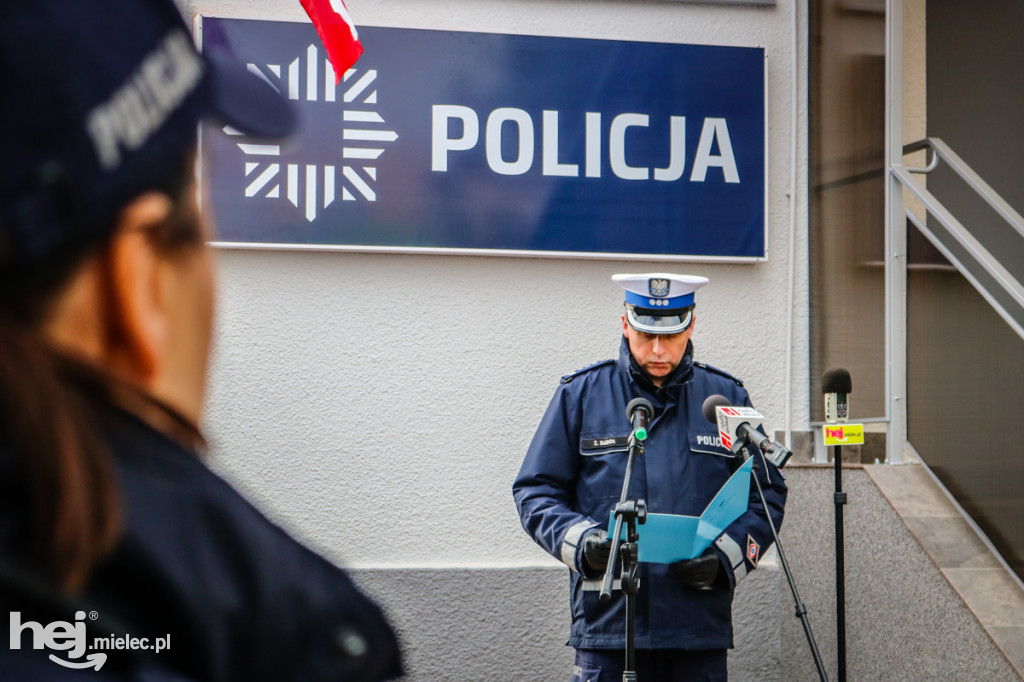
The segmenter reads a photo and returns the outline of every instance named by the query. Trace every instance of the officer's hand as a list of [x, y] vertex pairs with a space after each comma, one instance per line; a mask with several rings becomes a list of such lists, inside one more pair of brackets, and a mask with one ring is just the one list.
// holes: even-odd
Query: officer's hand
[[720, 563], [717, 555], [712, 548], [708, 547], [701, 556], [693, 559], [678, 561], [670, 564], [670, 571], [686, 585], [695, 589], [710, 589], [718, 576], [720, 571]]
[[598, 529], [587, 532], [584, 537], [584, 543], [583, 552], [585, 562], [590, 569], [594, 571], [603, 571], [607, 567], [612, 543], [605, 530]]

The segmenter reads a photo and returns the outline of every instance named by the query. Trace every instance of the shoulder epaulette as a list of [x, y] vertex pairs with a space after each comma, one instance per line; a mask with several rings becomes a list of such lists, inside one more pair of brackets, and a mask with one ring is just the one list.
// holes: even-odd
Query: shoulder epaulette
[[722, 376], [736, 383], [738, 386], [743, 387], [744, 385], [743, 381], [725, 371], [704, 363], [694, 361], [693, 365], [702, 369]]
[[608, 359], [582, 368], [563, 376], [560, 381], [563, 384], [571, 382], [576, 377], [591, 370], [616, 362], [612, 359]]

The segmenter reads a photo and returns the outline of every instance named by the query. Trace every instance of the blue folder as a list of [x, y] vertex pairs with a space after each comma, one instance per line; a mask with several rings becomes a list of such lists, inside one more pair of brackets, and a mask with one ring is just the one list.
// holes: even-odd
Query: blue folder
[[[644, 524], [637, 526], [639, 536], [638, 545], [640, 562], [667, 563], [697, 557], [734, 521], [747, 510], [749, 501], [750, 481], [753, 459], [748, 459], [729, 479], [718, 492], [699, 517], [668, 514], [648, 513]], [[608, 534], [614, 534], [615, 519], [611, 511]], [[624, 540], [627, 528], [623, 527], [621, 536]]]

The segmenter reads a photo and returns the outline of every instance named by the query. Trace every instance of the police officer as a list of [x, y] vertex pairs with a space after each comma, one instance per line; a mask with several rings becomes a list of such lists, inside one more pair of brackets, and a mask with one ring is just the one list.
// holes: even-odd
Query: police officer
[[[649, 512], [698, 516], [743, 460], [721, 446], [716, 429], [702, 414], [703, 401], [712, 394], [724, 395], [734, 405], [751, 406], [741, 380], [693, 359], [695, 292], [709, 281], [703, 277], [660, 273], [615, 275], [612, 279], [626, 290], [619, 356], [562, 377], [527, 452], [513, 490], [523, 527], [544, 549], [570, 567], [572, 619], [569, 644], [577, 649], [572, 682], [621, 681], [624, 662], [625, 597], [616, 593], [608, 603], [598, 597], [611, 543], [606, 533], [609, 516], [621, 493], [631, 428], [625, 409], [631, 398], [644, 397], [655, 406], [642, 457], [637, 458], [629, 498], [646, 500]], [[731, 607], [734, 589], [754, 567], [772, 541], [766, 510], [780, 526], [787, 491], [781, 473], [770, 463], [759, 461], [758, 474], [770, 509], [764, 510], [753, 484], [747, 510], [699, 557], [670, 564], [641, 563], [635, 636], [637, 674], [641, 682], [727, 679], [726, 650], [733, 646]]]
[[255, 681], [377, 681], [402, 674], [396, 637], [381, 611], [339, 568], [298, 542], [266, 518], [205, 464], [201, 422], [213, 315], [212, 228], [198, 208], [194, 168], [199, 120], [209, 118], [255, 137], [281, 137], [296, 121], [285, 100], [227, 55], [199, 54], [173, 0], [33, 0], [5, 3], [0, 16], [0, 68], [4, 81], [0, 125], [0, 614], [10, 628], [0, 645], [0, 680]]

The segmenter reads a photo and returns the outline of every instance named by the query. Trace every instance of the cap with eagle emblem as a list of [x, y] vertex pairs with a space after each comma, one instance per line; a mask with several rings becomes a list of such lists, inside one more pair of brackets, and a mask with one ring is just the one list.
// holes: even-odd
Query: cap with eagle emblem
[[688, 329], [693, 320], [694, 297], [696, 290], [708, 283], [709, 279], [701, 276], [661, 273], [645, 273], [641, 274], [615, 274], [611, 279], [625, 289], [626, 318], [630, 327], [650, 334], [676, 334]]

